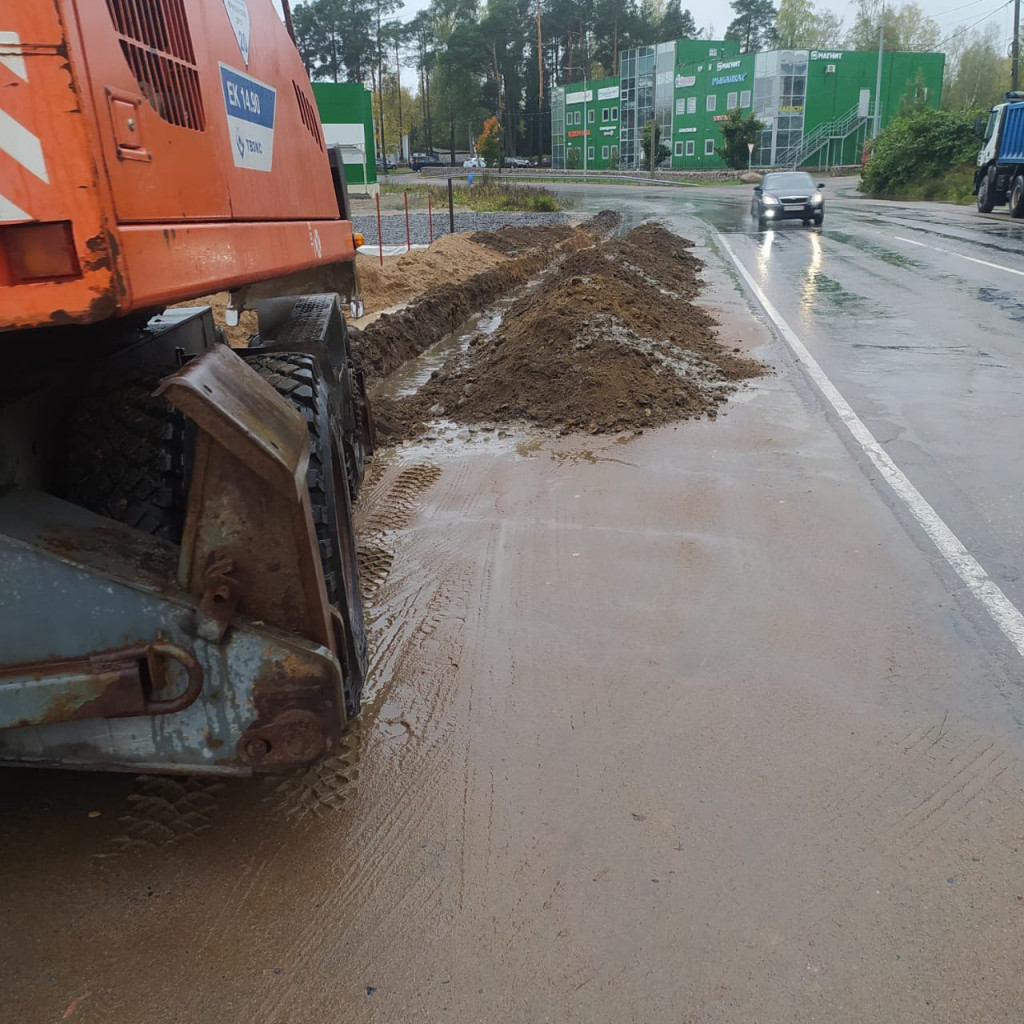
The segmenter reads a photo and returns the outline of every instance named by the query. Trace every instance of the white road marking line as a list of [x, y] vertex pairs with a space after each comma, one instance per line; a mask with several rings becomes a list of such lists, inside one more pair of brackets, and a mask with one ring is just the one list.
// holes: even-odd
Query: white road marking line
[[833, 408], [859, 445], [965, 585], [981, 603], [999, 628], [1024, 658], [1024, 616], [1006, 596], [884, 450], [791, 328], [778, 312], [722, 235], [718, 234], [718, 241], [769, 317], [778, 329], [816, 387]]
[[984, 260], [943, 249], [937, 251], [949, 253], [974, 263], [1020, 276], [1024, 276], [1024, 271], [1011, 268]]
[[976, 258], [951, 250], [936, 246], [926, 244], [901, 236], [893, 236], [894, 239], [905, 242], [910, 244], [929, 248], [935, 251], [954, 256], [991, 268], [1020, 276], [1024, 276], [1024, 271]]
[[40, 139], [0, 108], [0, 149], [6, 152], [18, 162], [42, 181], [49, 183], [45, 160]]

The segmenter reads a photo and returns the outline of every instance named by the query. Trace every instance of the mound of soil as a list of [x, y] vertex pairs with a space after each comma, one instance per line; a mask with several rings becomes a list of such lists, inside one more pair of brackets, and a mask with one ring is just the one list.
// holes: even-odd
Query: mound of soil
[[546, 228], [542, 239], [538, 235], [537, 229], [530, 227], [508, 227], [495, 232], [475, 232], [469, 236], [469, 240], [475, 244], [506, 256], [515, 256], [535, 249], [542, 244], [550, 244], [565, 240], [574, 233], [575, 228], [569, 225], [559, 225]]
[[713, 317], [690, 301], [699, 293], [701, 262], [690, 251], [691, 244], [656, 224], [646, 224], [623, 236], [571, 254], [542, 285], [513, 305], [497, 332], [472, 339], [468, 352], [451, 360], [414, 396], [380, 404], [377, 424], [399, 435], [416, 433], [425, 419], [442, 415], [464, 423], [523, 420], [563, 430], [620, 431], [705, 415], [714, 418], [718, 406], [742, 379], [762, 375], [766, 367], [716, 342]]
[[440, 285], [459, 282], [505, 261], [507, 257], [497, 247], [480, 244], [471, 236], [457, 234], [440, 236], [427, 250], [415, 250], [402, 256], [385, 258], [382, 266], [377, 257], [357, 254], [357, 269], [367, 311], [372, 313], [398, 305]]
[[[384, 314], [361, 330], [351, 329], [353, 352], [372, 384], [453, 331], [472, 314], [523, 283], [556, 258], [592, 245], [599, 234], [613, 229], [619, 219], [617, 214], [609, 213], [594, 218], [575, 228], [558, 225], [528, 229], [533, 242], [522, 254], [514, 258], [492, 254], [497, 260], [494, 265], [460, 282], [444, 284], [425, 293], [404, 308], [392, 314]], [[499, 245], [506, 232], [517, 233], [527, 229], [506, 228], [493, 234]], [[465, 243], [482, 248], [470, 238]]]
[[605, 209], [578, 227], [563, 225], [553, 225], [540, 232], [534, 227], [507, 227], [495, 232], [476, 232], [468, 237], [471, 242], [481, 245], [507, 256], [515, 256], [570, 239], [581, 230], [587, 235], [597, 237], [609, 236], [621, 223], [621, 214]]

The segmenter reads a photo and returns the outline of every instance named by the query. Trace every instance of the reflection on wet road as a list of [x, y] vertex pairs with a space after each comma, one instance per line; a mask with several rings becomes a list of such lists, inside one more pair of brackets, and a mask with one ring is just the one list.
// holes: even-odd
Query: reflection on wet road
[[1024, 242], [1024, 225], [978, 216], [972, 209], [927, 206], [923, 212], [858, 199], [842, 188], [839, 200], [830, 203], [823, 232], [782, 229], [761, 234], [724, 227], [731, 247], [884, 448], [1019, 608], [1024, 607], [1024, 554], [1020, 509], [1024, 485], [1024, 465], [1018, 457], [1021, 397], [1024, 393], [1024, 344], [1019, 325], [1024, 318], [1024, 272], [1007, 262], [1013, 241]]

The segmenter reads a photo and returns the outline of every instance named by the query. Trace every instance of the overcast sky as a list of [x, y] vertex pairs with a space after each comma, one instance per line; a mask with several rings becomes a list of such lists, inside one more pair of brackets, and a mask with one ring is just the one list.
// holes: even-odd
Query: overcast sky
[[[982, 29], [995, 24], [1008, 43], [1012, 35], [1012, 4], [1006, 0], [917, 0], [923, 11], [938, 23], [944, 39], [961, 27], [977, 26]], [[716, 39], [721, 37], [733, 15], [727, 3], [719, 0], [682, 0], [683, 9], [689, 8], [700, 30], [714, 26]], [[844, 28], [850, 28], [855, 18], [855, 4], [841, 0], [819, 0], [814, 6], [835, 11], [843, 20]], [[402, 21], [407, 20], [429, 5], [429, 0], [408, 0], [398, 16]], [[416, 72], [403, 70], [403, 84], [412, 90], [416, 88]]]

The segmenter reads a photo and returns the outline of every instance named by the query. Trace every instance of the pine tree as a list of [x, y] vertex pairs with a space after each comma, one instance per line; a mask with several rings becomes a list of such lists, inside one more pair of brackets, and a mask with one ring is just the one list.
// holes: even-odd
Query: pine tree
[[727, 28], [724, 39], [739, 41], [741, 52], [746, 53], [756, 52], [770, 48], [775, 44], [776, 34], [777, 11], [770, 0], [731, 0], [730, 5], [736, 16]]

